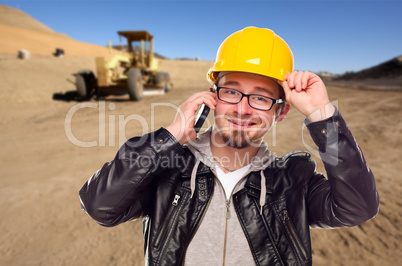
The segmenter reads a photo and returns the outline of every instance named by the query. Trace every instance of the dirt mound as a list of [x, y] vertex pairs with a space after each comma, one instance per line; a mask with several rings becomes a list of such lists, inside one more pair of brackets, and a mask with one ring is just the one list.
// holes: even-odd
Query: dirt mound
[[400, 56], [375, 66], [362, 70], [358, 72], [350, 72], [340, 76], [335, 80], [351, 80], [356, 79], [354, 80], [370, 79], [393, 78], [402, 76], [402, 56]]
[[348, 72], [338, 77], [328, 77], [324, 78], [328, 84], [335, 86], [339, 86], [351, 88], [364, 89], [385, 90], [389, 90], [402, 91], [402, 56], [397, 57], [377, 65], [357, 72]]
[[33, 18], [29, 15], [17, 9], [3, 5], [0, 5], [0, 24], [3, 24], [11, 26], [23, 28], [31, 30], [41, 31], [53, 33], [55, 32], [50, 28], [42, 23]]
[[19, 50], [24, 49], [30, 52], [31, 57], [40, 56], [53, 56], [53, 54], [57, 48], [63, 49], [66, 56], [106, 56], [112, 53], [120, 53], [119, 51], [105, 47], [97, 45], [85, 43], [71, 39], [71, 38], [63, 34], [57, 33], [22, 11], [2, 5], [0, 5], [0, 36], [5, 36], [0, 43], [0, 56], [3, 57], [17, 56]]
[[[7, 36], [0, 43], [0, 55], [16, 56], [19, 49], [25, 49], [29, 51], [32, 57], [39, 56], [52, 56], [56, 49], [57, 48], [63, 49], [65, 53], [65, 56], [105, 56], [110, 55], [111, 51], [106, 47], [76, 41], [67, 36], [62, 34], [31, 30], [2, 24], [0, 24], [0, 35]], [[118, 51], [112, 49], [112, 53], [118, 53]]]

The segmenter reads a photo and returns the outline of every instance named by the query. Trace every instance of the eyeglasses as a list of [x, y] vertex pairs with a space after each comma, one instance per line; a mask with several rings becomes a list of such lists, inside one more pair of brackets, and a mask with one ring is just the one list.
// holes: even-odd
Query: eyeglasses
[[273, 104], [283, 103], [283, 99], [275, 99], [265, 96], [257, 94], [245, 94], [235, 89], [228, 88], [224, 87], [217, 87], [216, 89], [219, 100], [229, 103], [234, 104], [238, 104], [244, 98], [242, 97], [247, 97], [249, 106], [253, 108], [258, 110], [269, 111], [275, 105]]

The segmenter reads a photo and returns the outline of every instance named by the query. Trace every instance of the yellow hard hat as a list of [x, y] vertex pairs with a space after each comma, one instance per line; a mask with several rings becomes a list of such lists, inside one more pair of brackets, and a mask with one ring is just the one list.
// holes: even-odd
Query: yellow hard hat
[[219, 72], [224, 71], [237, 71], [258, 74], [273, 78], [277, 80], [284, 81], [284, 76], [293, 71], [293, 55], [291, 50], [284, 40], [269, 29], [253, 27], [247, 27], [242, 30], [236, 32], [232, 34], [223, 41], [218, 50], [214, 64], [207, 73], [207, 80], [212, 84], [216, 82]]

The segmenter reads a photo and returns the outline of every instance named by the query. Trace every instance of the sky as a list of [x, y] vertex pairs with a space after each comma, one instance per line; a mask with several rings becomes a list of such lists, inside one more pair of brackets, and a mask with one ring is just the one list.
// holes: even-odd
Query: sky
[[293, 52], [296, 70], [319, 72], [326, 71], [336, 74], [340, 74], [351, 71], [358, 71], [381, 63], [402, 55], [402, 0], [317, 0], [313, 1], [291, 0], [222, 0], [218, 1], [208, 0], [166, 0], [162, 1], [150, 0], [23, 0], [0, 0], [2, 4], [19, 9], [59, 33], [66, 34], [75, 40], [105, 46], [111, 41], [115, 46], [121, 43], [116, 31], [125, 30], [148, 30], [154, 37], [154, 52], [172, 59], [179, 58], [198, 58], [202, 60], [214, 60], [219, 46], [224, 39], [232, 33], [248, 26], [254, 26], [272, 29], [287, 42]]

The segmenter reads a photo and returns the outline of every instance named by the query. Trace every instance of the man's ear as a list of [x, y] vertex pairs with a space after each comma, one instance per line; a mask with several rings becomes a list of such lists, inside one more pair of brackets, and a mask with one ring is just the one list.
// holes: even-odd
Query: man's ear
[[282, 109], [279, 114], [276, 118], [275, 121], [278, 122], [282, 121], [286, 116], [290, 108], [290, 105], [287, 103], [285, 103], [285, 105]]

